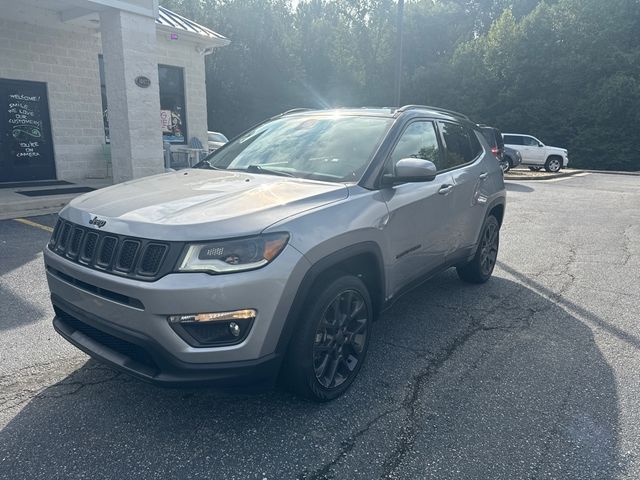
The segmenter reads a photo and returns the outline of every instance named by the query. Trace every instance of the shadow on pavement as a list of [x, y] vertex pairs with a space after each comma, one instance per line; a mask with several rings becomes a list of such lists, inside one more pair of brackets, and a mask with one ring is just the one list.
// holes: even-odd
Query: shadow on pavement
[[[44, 278], [44, 269], [42, 262], [38, 260], [50, 236], [48, 232], [10, 220], [2, 220], [0, 224], [0, 304], [2, 308], [0, 315], [0, 331], [39, 321], [44, 314], [43, 310], [30, 300], [38, 296], [33, 294], [33, 290], [43, 284], [40, 280], [36, 285], [32, 284], [33, 280]], [[55, 215], [50, 216], [55, 219]]]
[[225, 394], [208, 390], [178, 390], [153, 387], [91, 361], [71, 375], [29, 400], [0, 433], [0, 478], [227, 478], [475, 478], [482, 479], [549, 478], [612, 479], [618, 475], [618, 402], [614, 374], [595, 344], [590, 329], [563, 309], [524, 284], [497, 277], [482, 286], [465, 286], [447, 271], [400, 299], [374, 326], [374, 334], [366, 366], [347, 395], [330, 404], [316, 405], [278, 391], [253, 395]]
[[524, 193], [530, 193], [534, 191], [535, 190], [531, 187], [510, 181], [505, 181], [505, 187], [507, 191], [521, 192]]

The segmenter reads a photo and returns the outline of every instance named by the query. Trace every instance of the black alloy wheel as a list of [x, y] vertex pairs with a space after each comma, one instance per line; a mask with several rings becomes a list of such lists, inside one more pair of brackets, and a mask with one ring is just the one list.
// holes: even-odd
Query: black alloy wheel
[[373, 321], [373, 307], [369, 291], [363, 280], [357, 276], [345, 273], [335, 273], [330, 276], [321, 276], [312, 287], [293, 336], [291, 340], [280, 377], [281, 381], [296, 393], [318, 402], [330, 401], [342, 395], [350, 386], [357, 376], [365, 360], [371, 335], [371, 325]]
[[484, 232], [481, 244], [480, 257], [480, 265], [483, 275], [490, 276], [494, 268], [497, 259], [499, 238], [499, 226], [493, 222], [489, 222]]
[[322, 387], [329, 389], [339, 387], [353, 375], [362, 359], [367, 341], [369, 316], [365, 299], [357, 290], [347, 290], [338, 295], [329, 305], [323, 313], [317, 328], [313, 348], [313, 365], [316, 378]]
[[476, 252], [472, 260], [465, 264], [456, 267], [457, 273], [461, 280], [471, 283], [479, 284], [488, 281], [492, 274], [497, 260], [499, 245], [499, 236], [500, 224], [495, 216], [491, 215], [487, 217], [483, 227]]

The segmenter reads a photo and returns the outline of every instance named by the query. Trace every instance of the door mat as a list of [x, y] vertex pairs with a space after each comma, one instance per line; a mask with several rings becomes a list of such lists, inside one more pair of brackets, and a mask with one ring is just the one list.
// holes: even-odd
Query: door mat
[[32, 190], [18, 191], [19, 194], [31, 197], [69, 194], [90, 192], [95, 190], [94, 188], [86, 187], [73, 187], [69, 188], [50, 189], [38, 190]]
[[36, 181], [14, 182], [8, 182], [0, 183], [0, 189], [9, 188], [16, 188], [31, 187], [33, 188], [43, 186], [71, 185], [74, 183], [60, 180], [52, 180], [50, 181]]

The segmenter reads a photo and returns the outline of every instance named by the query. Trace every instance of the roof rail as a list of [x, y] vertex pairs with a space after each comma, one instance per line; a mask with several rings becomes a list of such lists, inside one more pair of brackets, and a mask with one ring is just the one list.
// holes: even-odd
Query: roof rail
[[403, 112], [408, 110], [421, 109], [426, 109], [446, 113], [463, 118], [470, 121], [469, 117], [466, 115], [455, 111], [437, 107], [421, 105], [407, 105], [397, 108], [395, 112]]

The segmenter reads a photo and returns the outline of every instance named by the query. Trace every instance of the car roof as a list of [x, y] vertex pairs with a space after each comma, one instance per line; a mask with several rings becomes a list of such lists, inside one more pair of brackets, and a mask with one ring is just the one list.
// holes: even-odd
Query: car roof
[[433, 107], [417, 105], [407, 105], [402, 107], [372, 107], [350, 108], [318, 109], [296, 109], [290, 110], [279, 115], [276, 117], [287, 116], [331, 116], [335, 115], [356, 116], [371, 116], [391, 118], [397, 118], [403, 115], [412, 116], [427, 116], [435, 118], [469, 122], [471, 121], [465, 115], [455, 112], [437, 107]]

